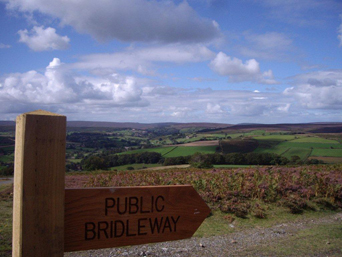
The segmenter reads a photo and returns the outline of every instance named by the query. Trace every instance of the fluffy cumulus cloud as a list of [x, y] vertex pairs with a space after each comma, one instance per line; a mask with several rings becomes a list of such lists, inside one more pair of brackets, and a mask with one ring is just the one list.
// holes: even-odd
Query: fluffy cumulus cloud
[[170, 106], [168, 110], [170, 113], [171, 111], [170, 116], [178, 119], [182, 119], [190, 117], [191, 114], [190, 114], [193, 110], [191, 108], [187, 107], [180, 107]]
[[[55, 57], [46, 68], [44, 72], [30, 71], [23, 73], [16, 73], [5, 75], [0, 80], [0, 112], [10, 117], [10, 113], [16, 114], [39, 109], [43, 109], [67, 115], [69, 120], [87, 120], [157, 122], [163, 121], [168, 122], [192, 122], [205, 121], [233, 123], [247, 122], [266, 122], [271, 116], [274, 122], [284, 122], [287, 116], [289, 121], [294, 121], [289, 110], [298, 100], [293, 94], [302, 92], [288, 89], [288, 93], [264, 92], [257, 91], [200, 89], [182, 88], [160, 85], [144, 79], [130, 76], [124, 76], [117, 73], [108, 73], [86, 76], [78, 73]], [[336, 100], [342, 97], [336, 95]]]
[[3, 104], [0, 111], [7, 111], [8, 107], [13, 105], [13, 103], [27, 110], [36, 106], [54, 106], [60, 108], [67, 104], [70, 108], [77, 106], [82, 106], [90, 110], [95, 106], [102, 106], [102, 108], [106, 108], [118, 106], [144, 106], [148, 105], [148, 101], [141, 99], [142, 91], [133, 77], [121, 77], [115, 73], [110, 77], [97, 79], [95, 83], [89, 79], [78, 76], [68, 69], [58, 58], [54, 58], [52, 62], [47, 66], [44, 75], [35, 71], [31, 71], [24, 73], [19, 73], [9, 74], [0, 80], [0, 99]]
[[281, 112], [288, 113], [291, 106], [291, 104], [287, 103], [289, 104], [282, 105], [284, 106], [280, 106], [276, 109]]
[[213, 114], [219, 114], [224, 112], [219, 104], [215, 104], [209, 103], [207, 104], [206, 113]]
[[295, 97], [298, 103], [306, 108], [313, 109], [328, 109], [337, 110], [342, 108], [342, 70], [332, 70], [328, 71], [322, 71], [309, 73], [300, 75], [293, 77], [294, 82], [294, 86], [288, 88], [284, 90], [284, 95]]
[[113, 70], [133, 70], [145, 75], [154, 75], [154, 63], [173, 63], [180, 64], [190, 62], [199, 62], [212, 59], [215, 55], [212, 51], [202, 44], [172, 44], [170, 45], [139, 48], [129, 48], [124, 51], [110, 54], [94, 54], [81, 57], [79, 62], [75, 63], [73, 67], [81, 69], [100, 69], [103, 71], [104, 69]]
[[324, 87], [323, 88], [308, 84], [303, 84], [305, 85], [300, 85], [295, 87], [287, 88], [284, 92], [285, 95], [290, 95], [295, 97], [301, 105], [311, 109], [342, 109], [342, 92], [341, 88], [337, 88], [336, 86]]
[[212, 60], [209, 66], [215, 72], [222, 76], [228, 76], [230, 82], [240, 82], [247, 81], [256, 82], [262, 84], [275, 84], [277, 83], [274, 79], [272, 71], [270, 70], [263, 72], [260, 71], [260, 67], [258, 62], [254, 59], [247, 60], [244, 64], [242, 60], [237, 58], [228, 56], [224, 52], [219, 52], [216, 56], [214, 60]]
[[19, 30], [18, 33], [20, 37], [19, 42], [25, 43], [28, 47], [34, 51], [40, 51], [59, 50], [63, 50], [68, 48], [70, 39], [66, 36], [61, 36], [57, 34], [55, 29], [50, 27], [45, 29], [43, 26], [39, 27], [35, 25], [31, 31], [26, 30]]
[[24, 12], [34, 13], [37, 11], [43, 14], [58, 18], [62, 24], [69, 25], [75, 28], [78, 32], [90, 34], [95, 38], [99, 40], [104, 40], [117, 39], [122, 41], [165, 42], [189, 42], [210, 41], [220, 36], [220, 31], [217, 22], [201, 17], [192, 9], [186, 1], [176, 4], [171, 1], [126, 0], [119, 0], [113, 1], [101, 0], [95, 1], [91, 0], [79, 1], [45, 0], [7, 0], [7, 8]]

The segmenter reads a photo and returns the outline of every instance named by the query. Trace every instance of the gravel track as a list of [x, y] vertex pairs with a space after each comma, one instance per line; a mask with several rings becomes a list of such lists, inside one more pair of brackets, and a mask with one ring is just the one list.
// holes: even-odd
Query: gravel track
[[13, 183], [14, 178], [0, 178], [0, 185], [3, 185]]
[[[217, 257], [234, 256], [246, 256], [246, 249], [257, 246], [265, 246], [279, 243], [279, 239], [283, 239], [294, 236], [300, 231], [304, 229], [309, 228], [314, 225], [325, 224], [340, 224], [342, 221], [342, 212], [317, 219], [307, 219], [297, 222], [280, 224], [267, 228], [255, 228], [232, 233], [226, 235], [203, 238], [196, 237], [184, 240], [164, 242], [160, 243], [136, 246], [117, 248], [112, 248], [79, 252], [64, 254], [68, 257], [79, 256], [85, 257], [103, 256], [109, 257], [120, 256], [159, 256], [167, 257], [170, 256], [176, 257], [213, 256]], [[312, 256], [327, 256], [327, 253], [316, 253]], [[268, 256], [261, 252], [256, 256]], [[340, 256], [341, 252], [328, 256], [336, 256]]]

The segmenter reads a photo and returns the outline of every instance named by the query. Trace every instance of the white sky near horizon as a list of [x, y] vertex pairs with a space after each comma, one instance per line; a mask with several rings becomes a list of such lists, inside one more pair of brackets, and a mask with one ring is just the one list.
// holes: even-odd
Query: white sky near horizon
[[0, 0], [0, 120], [12, 120], [21, 113], [42, 109], [65, 115], [71, 120], [126, 122], [211, 122], [235, 124], [240, 123], [290, 123], [313, 122], [342, 122], [342, 2], [338, 0], [190, 0], [186, 1], [176, 0], [82, 0]]

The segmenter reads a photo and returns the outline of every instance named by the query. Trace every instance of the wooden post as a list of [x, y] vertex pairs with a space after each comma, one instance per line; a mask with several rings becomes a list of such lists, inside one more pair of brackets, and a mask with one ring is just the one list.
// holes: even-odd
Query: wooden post
[[65, 116], [60, 115], [40, 110], [23, 114], [17, 117], [16, 132], [15, 159], [14, 188], [13, 217], [13, 246], [12, 256], [21, 256], [25, 257], [36, 256], [63, 256], [64, 250], [64, 215], [65, 179], [66, 118]]

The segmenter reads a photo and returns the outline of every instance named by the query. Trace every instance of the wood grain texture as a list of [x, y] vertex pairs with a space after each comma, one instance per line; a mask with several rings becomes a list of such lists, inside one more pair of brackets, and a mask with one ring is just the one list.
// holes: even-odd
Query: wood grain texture
[[210, 212], [209, 208], [197, 193], [192, 186], [183, 186], [130, 187], [104, 188], [74, 189], [66, 189], [65, 194], [65, 251], [73, 251], [114, 247], [183, 239], [191, 237]]
[[66, 129], [66, 117], [40, 110], [33, 112], [23, 114], [17, 117], [16, 132], [15, 161], [14, 186], [13, 219], [13, 256], [63, 256], [64, 248], [64, 196]]

